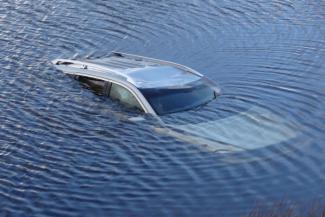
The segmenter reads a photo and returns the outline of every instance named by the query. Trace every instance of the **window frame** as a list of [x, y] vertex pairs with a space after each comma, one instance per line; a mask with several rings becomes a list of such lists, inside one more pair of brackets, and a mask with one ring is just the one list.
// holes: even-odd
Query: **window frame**
[[[96, 79], [111, 83], [110, 85], [110, 89], [113, 83], [117, 85], [119, 85], [123, 87], [127, 90], [133, 95], [140, 105], [144, 112], [144, 113], [148, 113], [158, 117], [158, 116], [149, 103], [143, 95], [135, 86], [130, 83], [129, 82], [120, 80], [120, 81], [112, 79], [104, 78], [100, 76], [95, 76], [85, 73], [77, 73], [73, 75], [76, 75], [80, 77], [86, 77], [92, 79]], [[108, 92], [108, 96], [109, 98], [109, 94]]]

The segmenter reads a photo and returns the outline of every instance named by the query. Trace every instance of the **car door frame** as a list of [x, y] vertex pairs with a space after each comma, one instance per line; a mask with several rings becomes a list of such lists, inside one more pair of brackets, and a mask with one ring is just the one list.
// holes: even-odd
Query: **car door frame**
[[97, 71], [90, 70], [86, 68], [74, 68], [74, 67], [69, 70], [66, 70], [71, 67], [65, 67], [62, 70], [65, 74], [81, 76], [98, 79], [101, 80], [117, 84], [127, 89], [137, 100], [141, 106], [145, 113], [151, 114], [152, 115], [158, 117], [158, 116], [149, 103], [143, 95], [135, 86], [128, 82], [121, 79], [120, 80], [118, 76], [114, 76], [117, 78], [115, 79], [113, 75], [112, 78], [108, 78], [101, 76], [100, 75]]

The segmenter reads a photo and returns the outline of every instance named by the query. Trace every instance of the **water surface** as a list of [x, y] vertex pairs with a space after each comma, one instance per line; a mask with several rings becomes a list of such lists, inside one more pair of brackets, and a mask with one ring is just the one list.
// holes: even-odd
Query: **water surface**
[[[140, 0], [110, 1], [60, 0], [54, 1], [0, 0], [0, 119], [0, 215], [52, 216], [245, 216], [257, 203], [266, 208], [282, 200], [305, 207], [312, 201], [324, 201], [325, 187], [324, 143], [325, 139], [325, 3], [321, 1], [242, 1], [150, 1]], [[213, 79], [222, 87], [222, 95], [204, 108], [204, 112], [196, 111], [168, 116], [165, 120], [181, 124], [198, 123], [205, 119], [220, 121], [257, 107], [276, 116], [275, 126], [285, 122], [290, 130], [294, 129], [295, 136], [273, 145], [251, 151], [228, 153], [211, 151], [201, 146], [160, 133], [155, 130], [156, 122], [149, 117], [144, 122], [134, 123], [127, 121], [125, 117], [134, 115], [110, 100], [96, 95], [74, 80], [53, 68], [49, 61], [55, 58], [106, 57], [112, 50], [127, 52], [177, 62], [191, 67]], [[231, 135], [237, 135], [230, 127], [216, 130]], [[258, 126], [251, 122], [249, 126]]]

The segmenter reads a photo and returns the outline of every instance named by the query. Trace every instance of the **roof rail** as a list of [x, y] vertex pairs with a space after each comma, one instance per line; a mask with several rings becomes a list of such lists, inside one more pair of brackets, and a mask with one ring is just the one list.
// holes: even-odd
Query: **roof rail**
[[189, 72], [198, 76], [203, 77], [203, 75], [195, 70], [192, 69], [186, 66], [172, 62], [168, 61], [151, 58], [138, 55], [129, 54], [127, 53], [117, 52], [113, 51], [112, 54], [113, 55], [117, 55], [115, 56], [122, 57], [132, 59], [146, 60], [149, 61], [163, 65], [173, 66], [176, 68]]

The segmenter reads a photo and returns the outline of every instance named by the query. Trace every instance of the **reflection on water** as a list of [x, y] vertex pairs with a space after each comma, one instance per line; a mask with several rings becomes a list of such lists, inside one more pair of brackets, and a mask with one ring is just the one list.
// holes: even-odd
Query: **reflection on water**
[[[313, 200], [324, 200], [325, 167], [323, 163], [325, 134], [325, 78], [324, 74], [325, 40], [325, 4], [320, 1], [207, 1], [115, 1], [65, 1], [18, 1], [0, 0], [0, 69], [0, 175], [0, 215], [67, 216], [83, 215], [108, 216], [214, 216], [244, 216], [258, 203], [266, 207], [283, 200], [304, 206]], [[212, 140], [203, 138], [212, 144], [246, 146], [254, 150], [235, 152], [212, 152], [198, 144], [186, 140], [189, 136], [180, 139], [156, 131], [152, 126], [159, 126], [151, 116], [140, 122], [127, 121], [133, 114], [105, 97], [95, 95], [75, 81], [52, 67], [50, 61], [56, 58], [91, 57], [106, 57], [112, 49], [177, 62], [192, 67], [216, 81], [222, 88], [222, 95], [214, 102], [199, 110], [164, 117], [164, 122], [183, 128], [173, 131], [179, 133], [186, 128], [194, 139], [210, 126], [215, 133]], [[190, 126], [200, 126], [194, 129]]]

